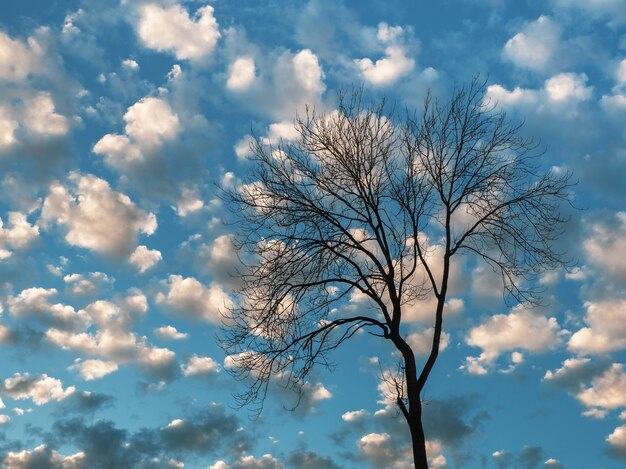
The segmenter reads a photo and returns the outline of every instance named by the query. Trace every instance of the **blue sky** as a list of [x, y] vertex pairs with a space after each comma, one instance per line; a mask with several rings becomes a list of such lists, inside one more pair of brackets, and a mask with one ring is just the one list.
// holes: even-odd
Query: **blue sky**
[[[514, 120], [524, 120], [523, 134], [539, 139], [546, 150], [540, 163], [547, 169], [573, 172], [575, 206], [560, 243], [577, 262], [575, 270], [548, 272], [538, 279], [546, 291], [541, 309], [505, 304], [490, 268], [468, 261], [457, 267], [446, 317], [446, 345], [425, 392], [425, 421], [432, 468], [618, 468], [626, 462], [626, 67], [626, 5], [623, 0], [521, 0], [448, 0], [428, 5], [399, 1], [100, 0], [24, 0], [0, 5], [0, 372], [0, 456], [7, 467], [297, 468], [405, 468], [411, 456], [403, 418], [385, 400], [380, 376], [394, 364], [392, 348], [368, 335], [358, 336], [335, 353], [336, 368], [313, 372], [296, 411], [286, 410], [297, 398], [278, 386], [271, 388], [259, 419], [249, 419], [249, 409], [235, 409], [232, 395], [243, 388], [226, 373], [230, 362], [215, 342], [222, 310], [234, 300], [232, 273], [236, 258], [229, 212], [217, 196], [217, 186], [237, 187], [250, 169], [247, 144], [251, 133], [272, 142], [293, 137], [293, 117], [308, 104], [326, 112], [335, 109], [337, 90], [362, 86], [367, 97], [388, 97], [398, 108], [419, 107], [428, 89], [444, 99], [455, 86], [479, 74], [487, 81], [487, 96]], [[424, 346], [431, 320], [428, 301], [416, 305], [406, 330], [417, 351]]]

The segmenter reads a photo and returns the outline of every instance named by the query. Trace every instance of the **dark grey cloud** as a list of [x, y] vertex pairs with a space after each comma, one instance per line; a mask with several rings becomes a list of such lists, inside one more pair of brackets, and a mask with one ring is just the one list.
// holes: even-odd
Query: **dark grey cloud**
[[325, 456], [321, 456], [311, 451], [297, 451], [290, 454], [287, 460], [290, 468], [295, 469], [339, 469], [339, 466], [329, 457]]

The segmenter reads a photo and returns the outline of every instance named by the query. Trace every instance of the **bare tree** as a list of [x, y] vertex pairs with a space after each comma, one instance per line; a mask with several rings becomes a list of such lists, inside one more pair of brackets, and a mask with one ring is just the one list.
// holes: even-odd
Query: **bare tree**
[[[439, 352], [453, 257], [467, 254], [479, 257], [501, 274], [507, 297], [524, 303], [537, 300], [533, 280], [539, 272], [563, 265], [562, 254], [552, 247], [565, 221], [558, 208], [569, 197], [570, 175], [553, 171], [541, 172], [536, 143], [520, 136], [520, 125], [512, 123], [486, 99], [484, 83], [475, 79], [444, 102], [427, 95], [422, 109], [398, 119], [386, 115], [385, 103], [366, 104], [359, 91], [340, 96], [338, 110], [320, 115], [309, 108], [304, 116], [296, 119], [297, 140], [269, 145], [258, 139], [252, 144], [252, 171], [246, 183], [226, 194], [240, 220], [239, 242], [248, 262], [242, 273], [239, 300], [226, 319], [221, 344], [234, 361], [233, 373], [249, 380], [247, 391], [239, 396], [241, 402], [262, 404], [271, 379], [278, 375], [284, 384], [298, 390], [315, 365], [329, 365], [329, 353], [362, 329], [393, 344], [402, 358], [399, 375], [387, 380], [398, 407], [410, 427], [415, 468], [427, 468], [421, 396]], [[426, 361], [418, 363], [402, 326], [407, 306], [423, 298], [434, 298], [432, 347]], [[353, 315], [341, 307], [352, 294], [366, 297], [372, 305]], [[443, 256], [433, 256], [427, 239], [440, 239]]]

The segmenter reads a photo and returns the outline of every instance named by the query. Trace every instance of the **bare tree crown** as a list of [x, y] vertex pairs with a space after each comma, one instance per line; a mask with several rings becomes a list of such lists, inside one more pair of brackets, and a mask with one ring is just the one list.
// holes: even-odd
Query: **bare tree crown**
[[[535, 300], [532, 277], [544, 269], [562, 265], [562, 256], [553, 246], [564, 221], [558, 206], [569, 197], [570, 175], [554, 171], [540, 172], [540, 152], [534, 142], [520, 136], [520, 125], [512, 123], [485, 98], [485, 84], [475, 80], [442, 102], [427, 95], [421, 110], [401, 116], [387, 115], [385, 102], [367, 104], [359, 91], [339, 96], [338, 110], [320, 114], [311, 109], [294, 121], [298, 139], [267, 146], [260, 138], [253, 142], [252, 171], [244, 185], [225, 194], [241, 221], [239, 241], [247, 263], [242, 272], [239, 300], [226, 319], [221, 343], [234, 362], [234, 373], [252, 379], [249, 389], [240, 396], [245, 403], [261, 402], [272, 376], [279, 376], [287, 386], [299, 387], [315, 364], [329, 365], [329, 353], [361, 329], [392, 341], [402, 355], [407, 391], [398, 389], [398, 406], [408, 420], [411, 412], [419, 413], [419, 396], [437, 357], [452, 257], [470, 253], [485, 261], [502, 274], [506, 291], [519, 301]], [[415, 357], [400, 332], [405, 305], [430, 295], [436, 299], [433, 314], [434, 334], [431, 353], [420, 372], [416, 366]], [[367, 298], [372, 306], [355, 314], [341, 305], [356, 295]], [[432, 256], [432, 244], [440, 244], [442, 256]]]

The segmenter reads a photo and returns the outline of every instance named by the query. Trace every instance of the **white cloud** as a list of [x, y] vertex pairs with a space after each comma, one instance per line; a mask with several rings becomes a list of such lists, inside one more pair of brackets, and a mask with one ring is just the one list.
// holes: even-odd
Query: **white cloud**
[[157, 297], [157, 303], [163, 303], [185, 316], [217, 323], [221, 321], [223, 313], [232, 305], [232, 301], [219, 285], [213, 284], [208, 287], [205, 286], [196, 279], [192, 277], [185, 278], [179, 275], [170, 275], [168, 279], [164, 284], [167, 288], [167, 294], [160, 293]]
[[66, 117], [55, 112], [55, 106], [50, 92], [39, 92], [26, 100], [23, 121], [24, 127], [32, 133], [45, 136], [65, 135], [69, 129], [69, 125]]
[[93, 147], [93, 153], [105, 156], [105, 162], [110, 166], [119, 170], [125, 170], [131, 166], [142, 163], [165, 143], [176, 138], [181, 130], [181, 124], [178, 116], [172, 109], [167, 101], [161, 98], [145, 97], [129, 107], [123, 118], [125, 122], [125, 135], [108, 134], [101, 138]]
[[355, 422], [363, 419], [370, 415], [369, 412], [364, 409], [359, 409], [361, 410], [351, 411], [345, 412], [341, 417], [343, 421], [350, 422]]
[[136, 267], [140, 273], [143, 273], [157, 264], [162, 258], [161, 252], [157, 250], [151, 250], [143, 245], [139, 245], [135, 250], [129, 257], [129, 261], [132, 265]]
[[9, 212], [8, 217], [8, 224], [5, 228], [2, 219], [0, 219], [0, 249], [7, 252], [10, 257], [11, 253], [5, 248], [16, 250], [27, 250], [39, 237], [39, 227], [29, 223], [25, 214], [18, 212]]
[[4, 380], [0, 389], [1, 393], [15, 399], [19, 400], [32, 399], [33, 403], [39, 406], [47, 403], [50, 401], [62, 401], [75, 391], [75, 387], [71, 386], [64, 389], [62, 381], [44, 374], [32, 377], [27, 373], [22, 374], [17, 373], [13, 376]]
[[45, 229], [52, 222], [67, 228], [66, 241], [71, 245], [90, 249], [98, 252], [119, 255], [123, 254], [131, 250], [140, 232], [150, 235], [157, 229], [156, 215], [139, 210], [127, 195], [112, 190], [107, 181], [92, 175], [84, 175], [74, 172], [69, 174], [70, 187], [68, 188], [57, 182], [53, 183], [43, 205], [40, 223]]
[[[422, 330], [409, 334], [406, 338], [407, 343], [410, 345], [416, 355], [428, 355], [431, 351], [434, 329], [433, 327], [428, 329]], [[440, 352], [446, 349], [449, 343], [450, 336], [447, 332], [442, 332], [440, 342], [439, 350]]]
[[544, 87], [548, 98], [551, 101], [559, 103], [573, 101], [584, 101], [589, 99], [592, 94], [592, 87], [584, 86], [589, 78], [583, 73], [579, 74], [571, 73], [562, 73], [546, 80]]
[[606, 439], [606, 440], [611, 446], [612, 451], [626, 460], [626, 425], [623, 425], [616, 428]]
[[182, 366], [183, 373], [186, 377], [197, 376], [201, 375], [210, 376], [220, 371], [220, 365], [216, 361], [209, 357], [193, 355], [189, 359], [186, 365]]
[[468, 357], [465, 367], [470, 374], [485, 374], [503, 352], [525, 350], [531, 352], [541, 352], [549, 349], [560, 343], [558, 323], [555, 318], [548, 318], [535, 314], [523, 309], [518, 309], [507, 315], [501, 314], [490, 317], [485, 323], [471, 329], [466, 338], [467, 345], [483, 348], [483, 352], [478, 357]]
[[9, 422], [11, 420], [10, 416], [9, 416], [5, 414], [0, 414], [0, 426], [5, 424]]
[[43, 467], [69, 469], [79, 469], [84, 467], [85, 461], [85, 452], [79, 452], [66, 456], [62, 455], [55, 450], [48, 449], [46, 445], [43, 444], [31, 450], [23, 450], [19, 452], [8, 452], [3, 462], [4, 466], [8, 469], [21, 469], [33, 467]]
[[69, 292], [75, 295], [83, 296], [86, 295], [93, 295], [99, 293], [103, 286], [112, 284], [114, 280], [102, 272], [93, 272], [86, 274], [78, 274], [76, 273], [63, 276], [63, 279], [67, 286]]
[[44, 54], [44, 49], [40, 43], [34, 38], [29, 38], [26, 43], [21, 41], [12, 39], [4, 33], [0, 31], [0, 78], [13, 81], [22, 81], [30, 75], [38, 71]]
[[498, 84], [489, 85], [487, 89], [486, 98], [489, 102], [496, 103], [504, 107], [518, 107], [539, 113], [555, 113], [566, 116], [576, 115], [576, 108], [578, 104], [591, 98], [594, 88], [586, 85], [588, 78], [586, 74], [562, 73], [545, 80], [543, 88], [539, 89], [527, 89], [516, 87], [511, 91]]
[[254, 81], [256, 72], [255, 63], [253, 57], [247, 56], [239, 57], [229, 66], [229, 76], [226, 84], [228, 89], [233, 90], [241, 90], [246, 89], [251, 86]]
[[610, 410], [622, 407], [626, 407], [626, 375], [624, 371], [623, 365], [615, 363], [601, 375], [594, 378], [590, 387], [581, 390], [576, 394], [576, 398], [585, 406], [592, 409], [606, 410]]
[[551, 64], [554, 56], [558, 49], [559, 45], [561, 29], [553, 20], [546, 16], [540, 16], [536, 21], [525, 26], [522, 31], [518, 33], [507, 41], [502, 52], [504, 58], [512, 62], [517, 66], [521, 68], [527, 68], [533, 70], [542, 70]]
[[197, 212], [204, 207], [204, 202], [200, 196], [197, 188], [186, 187], [182, 189], [181, 194], [178, 201], [177, 200], [176, 211], [177, 215], [181, 217], [185, 217], [190, 214]]
[[199, 8], [196, 12], [194, 18], [190, 18], [189, 14], [181, 5], [175, 5], [168, 7], [163, 7], [156, 4], [147, 4], [141, 8], [137, 29], [138, 34], [144, 44], [149, 48], [159, 51], [173, 52], [178, 60], [186, 59], [198, 61], [208, 56], [213, 51], [220, 36], [219, 26], [214, 16], [214, 8], [208, 5]]
[[87, 381], [99, 379], [118, 370], [118, 364], [112, 361], [106, 361], [95, 359], [89, 359], [78, 363], [69, 367], [68, 370], [74, 370], [78, 371], [82, 378]]
[[568, 349], [581, 354], [592, 353], [601, 354], [626, 348], [626, 300], [616, 299], [608, 299], [597, 302], [585, 302], [587, 313], [585, 317], [585, 322], [588, 326], [580, 329], [569, 338]]
[[370, 58], [355, 59], [354, 62], [359, 70], [363, 79], [367, 82], [375, 86], [384, 86], [393, 84], [400, 78], [411, 72], [415, 66], [415, 60], [409, 57], [408, 58], [406, 49], [402, 42], [405, 31], [401, 26], [390, 26], [386, 23], [380, 22], [377, 29], [376, 39], [384, 48], [385, 56], [373, 62]]
[[613, 221], [616, 223], [596, 223], [591, 226], [590, 231], [590, 235], [583, 243], [586, 257], [589, 263], [601, 269], [605, 274], [622, 279], [626, 279], [626, 256], [617, 256], [616, 253], [626, 252], [626, 212], [617, 212]]
[[[388, 469], [403, 469], [412, 466], [412, 453], [409, 446], [399, 447], [396, 438], [392, 438], [390, 434], [386, 433], [371, 433], [363, 436], [356, 442], [362, 457], [375, 468]], [[429, 465], [433, 469], [442, 469], [446, 467], [446, 458], [442, 453], [443, 449], [441, 444], [437, 441], [426, 441], [426, 449]]]
[[135, 60], [131, 59], [127, 59], [122, 61], [122, 67], [128, 70], [137, 70], [139, 69], [139, 65]]
[[156, 336], [163, 340], [181, 340], [187, 338], [189, 334], [179, 332], [175, 327], [171, 326], [162, 326], [153, 330]]
[[295, 77], [297, 81], [305, 92], [316, 94], [320, 94], [325, 90], [325, 85], [323, 84], [324, 74], [318, 60], [317, 56], [309, 49], [304, 49], [297, 53], [292, 60]]
[[284, 469], [284, 466], [275, 458], [271, 454], [266, 454], [258, 458], [256, 458], [250, 455], [246, 456], [242, 456], [232, 464], [229, 464], [222, 460], [217, 461], [207, 469]]
[[44, 321], [51, 320], [61, 327], [72, 329], [88, 326], [90, 323], [90, 318], [82, 311], [76, 312], [73, 307], [59, 303], [52, 304], [51, 301], [58, 293], [56, 289], [47, 289], [36, 287], [32, 287], [21, 291], [17, 296], [9, 296], [7, 299], [8, 310], [11, 315], [17, 318], [23, 318], [32, 317]]

